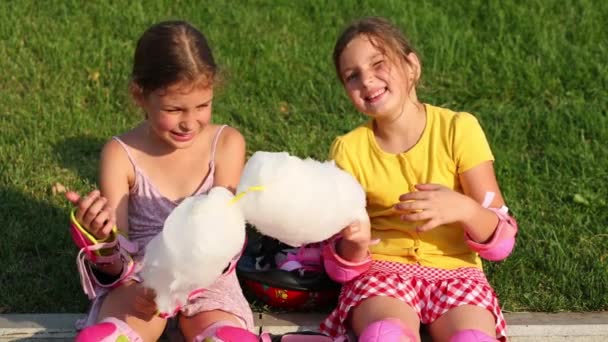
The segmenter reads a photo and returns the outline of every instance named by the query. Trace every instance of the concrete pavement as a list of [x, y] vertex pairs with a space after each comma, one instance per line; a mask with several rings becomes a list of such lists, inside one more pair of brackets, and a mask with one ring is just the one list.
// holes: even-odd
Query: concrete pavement
[[[608, 312], [592, 313], [504, 313], [509, 327], [510, 341], [519, 342], [530, 342], [585, 341], [591, 342], [608, 341]], [[83, 314], [5, 314], [0, 316], [0, 342], [15, 341], [54, 341], [72, 341], [75, 334], [73, 326], [76, 319], [83, 317]], [[263, 331], [277, 334], [299, 330], [316, 330], [320, 321], [325, 316], [317, 314], [256, 314], [256, 326]], [[423, 340], [430, 341], [427, 335]]]

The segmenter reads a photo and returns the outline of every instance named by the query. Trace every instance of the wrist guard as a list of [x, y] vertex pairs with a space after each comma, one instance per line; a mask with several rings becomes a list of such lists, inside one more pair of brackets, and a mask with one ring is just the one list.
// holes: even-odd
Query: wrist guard
[[[79, 249], [76, 262], [80, 276], [82, 288], [85, 293], [91, 299], [96, 298], [95, 286], [110, 288], [118, 286], [122, 281], [133, 273], [135, 266], [131, 254], [137, 253], [137, 246], [131, 242], [114, 227], [108, 237], [100, 241], [84, 228], [80, 224], [76, 219], [74, 214], [76, 209], [73, 209], [70, 214], [70, 230], [73, 241]], [[103, 281], [98, 278], [94, 269], [95, 265], [103, 266], [117, 263], [119, 261], [122, 265], [122, 272], [111, 282]]]

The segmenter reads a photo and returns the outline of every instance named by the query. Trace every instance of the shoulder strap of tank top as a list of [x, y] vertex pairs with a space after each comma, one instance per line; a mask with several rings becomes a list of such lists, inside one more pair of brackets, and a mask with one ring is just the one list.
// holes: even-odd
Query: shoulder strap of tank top
[[128, 147], [121, 139], [116, 136], [113, 136], [112, 139], [118, 142], [124, 150], [127, 155], [129, 160], [133, 166], [134, 167], [136, 166], [135, 162], [132, 156]]
[[211, 158], [210, 157], [211, 162], [214, 162], [215, 160], [215, 154], [218, 141], [220, 136], [222, 132], [228, 125], [222, 125], [217, 131], [215, 135], [212, 143]]

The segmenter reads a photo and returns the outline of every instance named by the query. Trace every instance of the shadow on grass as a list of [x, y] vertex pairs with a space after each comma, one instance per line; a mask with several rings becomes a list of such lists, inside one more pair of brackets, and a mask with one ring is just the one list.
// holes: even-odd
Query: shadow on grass
[[0, 222], [3, 234], [0, 252], [0, 313], [63, 312], [82, 312], [86, 307], [86, 298], [80, 289], [75, 261], [76, 251], [68, 233], [67, 210], [36, 199], [15, 189], [4, 188], [0, 190], [0, 205], [1, 209]]
[[53, 150], [58, 159], [59, 164], [75, 173], [82, 179], [86, 180], [91, 184], [95, 184], [97, 180], [100, 151], [107, 140], [96, 137], [86, 136], [78, 136], [76, 137], [70, 137], [60, 142], [53, 146]]

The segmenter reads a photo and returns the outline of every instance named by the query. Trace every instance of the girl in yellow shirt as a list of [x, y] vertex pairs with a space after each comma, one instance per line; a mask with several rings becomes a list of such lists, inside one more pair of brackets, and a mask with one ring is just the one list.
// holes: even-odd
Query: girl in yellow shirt
[[331, 277], [344, 284], [338, 306], [321, 325], [322, 331], [334, 337], [345, 335], [347, 325], [359, 336], [359, 341], [419, 341], [419, 325], [426, 324], [435, 341], [493, 341], [506, 339], [506, 325], [495, 294], [483, 272], [480, 256], [489, 260], [501, 260], [508, 256], [514, 246], [517, 224], [508, 214], [494, 173], [493, 156], [483, 131], [475, 117], [467, 113], [459, 113], [419, 102], [415, 88], [421, 74], [421, 63], [409, 43], [397, 28], [382, 18], [365, 18], [352, 24], [345, 30], [336, 43], [333, 57], [338, 76], [356, 109], [370, 117], [370, 121], [333, 141], [330, 155], [337, 165], [354, 176], [366, 190], [369, 221], [355, 223], [343, 230], [339, 237], [329, 242], [323, 252], [326, 269]]

